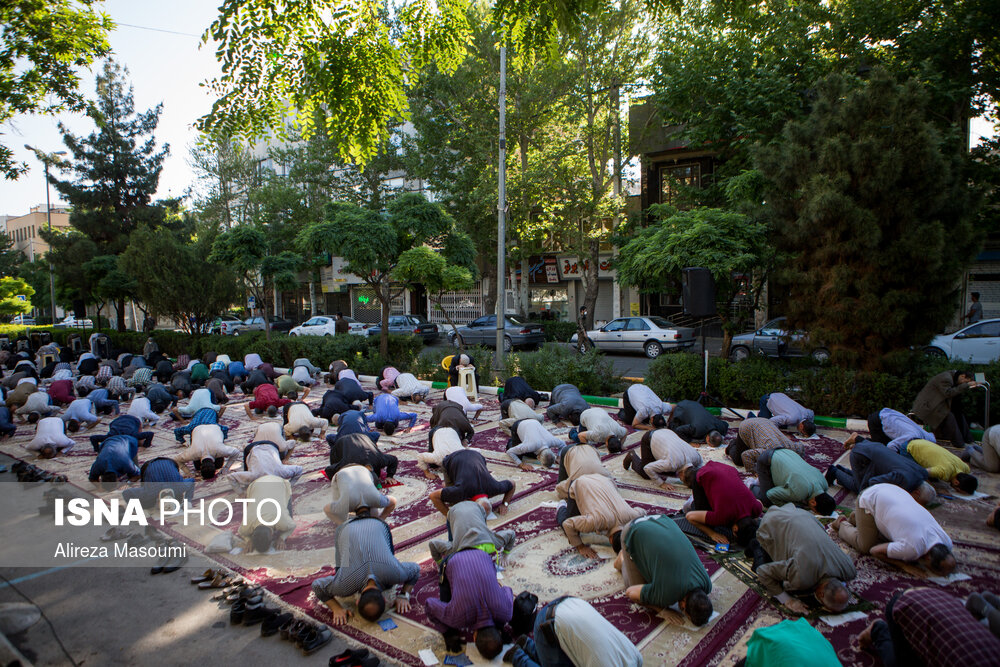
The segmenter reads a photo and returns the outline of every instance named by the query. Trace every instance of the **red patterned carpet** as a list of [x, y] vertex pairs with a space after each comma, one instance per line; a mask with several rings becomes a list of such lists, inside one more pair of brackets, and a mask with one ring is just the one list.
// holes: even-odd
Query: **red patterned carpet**
[[[666, 624], [660, 617], [626, 599], [621, 578], [611, 565], [613, 552], [604, 537], [585, 536], [602, 559], [587, 560], [572, 550], [555, 521], [555, 472], [539, 468], [526, 472], [514, 465], [503, 452], [507, 437], [500, 429], [498, 403], [492, 396], [479, 397], [485, 405], [474, 442], [498, 478], [514, 480], [518, 489], [508, 515], [490, 523], [517, 531], [517, 543], [510, 566], [502, 573], [502, 581], [517, 593], [528, 588], [544, 601], [569, 593], [587, 599], [640, 647], [648, 665], [672, 664], [697, 665], [735, 663], [744, 653], [743, 647], [752, 630], [792, 616], [787, 611], [764, 599], [745, 582], [743, 568], [731, 562], [701, 555], [713, 579], [713, 601], [720, 616], [707, 627], [696, 631]], [[422, 602], [437, 595], [436, 575], [426, 542], [445, 533], [444, 518], [432, 506], [427, 496], [443, 483], [424, 478], [415, 461], [415, 454], [426, 449], [428, 416], [441, 391], [433, 391], [430, 403], [416, 408], [421, 420], [412, 432], [381, 438], [379, 446], [401, 459], [397, 478], [403, 485], [387, 489], [400, 503], [389, 519], [398, 557], [422, 565], [411, 613], [392, 616], [399, 627], [386, 631], [357, 617], [337, 631], [368, 646], [393, 662], [420, 666], [419, 650], [429, 648], [444, 662], [443, 640], [425, 615]], [[309, 592], [312, 580], [333, 573], [335, 530], [321, 510], [330, 498], [329, 484], [320, 472], [329, 462], [326, 442], [316, 440], [295, 450], [291, 463], [303, 466], [306, 472], [293, 487], [293, 514], [298, 526], [281, 553], [208, 555], [219, 563], [264, 586], [286, 605], [328, 623], [330, 613]], [[988, 532], [982, 522], [992, 505], [989, 501], [945, 500], [932, 512], [953, 537], [961, 571], [972, 578], [946, 586], [958, 597], [1000, 582], [1000, 552], [995, 532]], [[869, 558], [859, 556], [844, 546], [856, 561], [859, 576], [850, 589], [874, 606], [864, 618], [834, 628], [816, 619], [814, 624], [830, 639], [844, 664], [874, 664], [873, 659], [859, 650], [854, 637], [884, 606], [892, 593], [923, 581]], [[110, 418], [105, 416], [102, 424], [75, 439], [81, 443], [68, 454], [49, 461], [38, 461], [20, 445], [32, 437], [34, 428], [21, 426], [14, 437], [0, 444], [0, 451], [68, 476], [73, 485], [97, 493], [85, 479], [94, 456], [87, 437], [103, 430]], [[689, 494], [682, 488], [668, 494], [622, 468], [621, 454], [603, 456], [627, 501], [652, 513], [677, 511]], [[823, 430], [818, 438], [804, 441], [808, 461], [822, 470], [842, 456], [845, 431]], [[221, 528], [185, 526], [169, 521], [162, 529], [200, 551], [222, 531], [235, 532], [242, 518], [238, 513]], [[231, 428], [227, 443], [239, 448], [249, 443], [258, 423], [249, 421], [242, 410], [243, 395], [235, 394], [221, 422]], [[173, 455], [178, 449], [170, 422], [155, 427], [155, 447], [140, 452], [140, 460]], [[235, 497], [224, 473], [211, 482], [197, 481], [196, 498]], [[981, 475], [984, 492], [997, 493], [997, 476]], [[704, 459], [725, 461], [722, 449], [700, 448]], [[838, 502], [853, 508], [854, 498], [840, 490]], [[316, 406], [326, 386], [313, 391], [307, 402]], [[470, 644], [467, 655], [477, 664], [486, 664]], [[556, 435], [564, 437], [568, 429], [545, 423]], [[638, 433], [628, 438], [626, 449], [637, 447]]]

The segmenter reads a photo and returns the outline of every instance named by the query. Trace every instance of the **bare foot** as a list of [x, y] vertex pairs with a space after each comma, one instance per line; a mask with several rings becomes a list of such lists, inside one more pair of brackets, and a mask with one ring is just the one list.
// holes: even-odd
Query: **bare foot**
[[423, 474], [427, 479], [431, 479], [431, 480], [439, 478], [437, 476], [429, 470], [425, 470]]
[[876, 620], [869, 624], [858, 636], [859, 646], [864, 650], [869, 649], [872, 645], [872, 640], [871, 635], [874, 626], [878, 621]]
[[844, 442], [844, 446], [847, 451], [852, 448], [856, 442], [859, 436], [859, 433], [852, 433], [850, 437]]

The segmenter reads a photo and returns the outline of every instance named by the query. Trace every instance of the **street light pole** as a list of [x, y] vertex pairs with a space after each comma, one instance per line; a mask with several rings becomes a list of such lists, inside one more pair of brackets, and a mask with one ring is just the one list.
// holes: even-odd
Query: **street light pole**
[[[33, 151], [38, 159], [43, 163], [45, 171], [46, 191], [46, 204], [47, 226], [51, 238], [52, 227], [51, 214], [49, 170], [50, 164], [56, 161], [56, 156], [65, 155], [66, 151], [59, 151], [47, 154], [26, 144], [25, 148]], [[55, 293], [54, 267], [49, 251], [49, 264], [50, 292], [51, 324], [55, 325], [55, 312], [56, 308]]]
[[505, 213], [506, 203], [505, 180], [505, 155], [506, 151], [505, 132], [506, 100], [506, 48], [501, 46], [500, 51], [499, 121], [498, 222], [497, 261], [496, 341], [496, 352], [494, 356], [494, 371], [500, 374], [505, 368], [504, 353], [506, 300], [505, 280], [506, 276], [505, 257], [505, 245], [506, 226]]

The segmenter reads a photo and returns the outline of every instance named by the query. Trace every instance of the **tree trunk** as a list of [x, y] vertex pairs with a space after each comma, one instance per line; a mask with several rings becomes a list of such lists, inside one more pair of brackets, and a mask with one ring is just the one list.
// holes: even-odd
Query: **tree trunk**
[[517, 288], [523, 308], [520, 312], [521, 315], [527, 317], [527, 313], [530, 307], [530, 290], [529, 277], [530, 260], [526, 258], [522, 257], [520, 264], [521, 278], [520, 284]]
[[317, 312], [316, 307], [315, 276], [319, 273], [318, 268], [313, 274], [313, 278], [309, 282], [310, 311], [310, 316], [314, 316]]
[[483, 311], [480, 315], [495, 312], [496, 308], [497, 292], [497, 267], [492, 264], [487, 264], [482, 280], [486, 281], [487, 290], [483, 306]]
[[600, 243], [595, 239], [590, 241], [589, 246], [589, 254], [587, 258], [587, 266], [583, 272], [583, 277], [585, 290], [584, 303], [587, 309], [587, 329], [591, 331], [594, 327], [595, 313], [594, 312], [598, 294], [599, 258]]
[[381, 285], [376, 286], [375, 293], [381, 304], [381, 320], [380, 343], [380, 354], [384, 359], [388, 360], [388, 344], [389, 326], [388, 322], [391, 304], [391, 290], [389, 285]]
[[116, 312], [116, 316], [117, 324], [116, 328], [118, 332], [123, 332], [126, 330], [125, 319], [125, 298], [114, 300], [114, 305]]

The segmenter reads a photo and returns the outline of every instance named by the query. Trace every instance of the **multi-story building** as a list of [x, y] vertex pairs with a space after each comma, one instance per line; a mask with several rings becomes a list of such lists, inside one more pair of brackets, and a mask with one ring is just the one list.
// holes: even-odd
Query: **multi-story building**
[[[29, 213], [21, 216], [7, 216], [5, 234], [13, 240], [15, 249], [20, 250], [30, 261], [41, 257], [50, 249], [39, 233], [49, 225], [44, 205], [39, 205], [31, 208]], [[51, 223], [53, 228], [69, 228], [69, 208], [62, 206], [51, 206]]]

